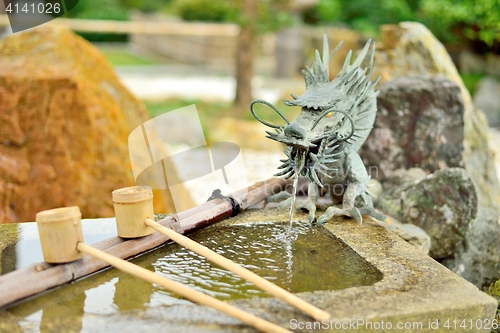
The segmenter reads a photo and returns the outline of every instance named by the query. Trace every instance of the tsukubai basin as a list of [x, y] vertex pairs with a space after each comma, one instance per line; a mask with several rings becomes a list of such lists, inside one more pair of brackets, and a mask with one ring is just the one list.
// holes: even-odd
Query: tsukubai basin
[[[239, 263], [331, 314], [333, 319], [328, 322], [317, 322], [290, 306], [176, 244], [168, 244], [132, 260], [136, 264], [189, 285], [256, 315], [295, 332], [307, 332], [316, 330], [338, 332], [379, 332], [387, 329], [408, 332], [450, 332], [450, 328], [464, 320], [473, 325], [457, 330], [463, 332], [490, 332], [485, 328], [494, 317], [496, 301], [373, 221], [367, 221], [361, 225], [347, 218], [337, 218], [320, 228], [309, 225], [307, 214], [296, 212], [292, 229], [288, 231], [287, 213], [271, 209], [249, 209], [238, 215], [191, 234], [190, 238]], [[77, 332], [137, 332], [143, 329], [173, 332], [250, 332], [250, 328], [232, 318], [206, 307], [194, 304], [158, 287], [134, 278], [114, 269], [109, 269], [14, 304], [0, 311], [0, 332], [66, 331]], [[100, 225], [106, 237], [112, 232], [102, 226], [114, 227], [114, 219], [82, 220], [85, 235], [85, 225]], [[37, 228], [27, 223], [22, 228]]]

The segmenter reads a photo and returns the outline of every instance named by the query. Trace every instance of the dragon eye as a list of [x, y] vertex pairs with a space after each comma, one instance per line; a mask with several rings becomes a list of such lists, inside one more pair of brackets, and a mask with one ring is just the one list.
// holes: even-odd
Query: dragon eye
[[332, 117], [333, 113], [334, 112], [330, 112], [326, 114], [325, 117], [328, 118]]

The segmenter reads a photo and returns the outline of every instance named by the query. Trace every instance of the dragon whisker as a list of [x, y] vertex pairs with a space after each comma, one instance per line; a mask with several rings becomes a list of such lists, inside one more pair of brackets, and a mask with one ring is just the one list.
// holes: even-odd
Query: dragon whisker
[[283, 128], [283, 126], [277, 126], [269, 123], [263, 120], [259, 117], [258, 117], [253, 108], [255, 104], [259, 103], [265, 105], [269, 107], [279, 114], [282, 119], [284, 119], [288, 126], [290, 123], [286, 117], [273, 105], [263, 100], [253, 100], [250, 105], [250, 109], [252, 114], [258, 121], [267, 126], [273, 128]]
[[293, 166], [289, 163], [285, 163], [281, 165], [277, 168], [279, 169], [290, 168]]
[[275, 176], [282, 176], [290, 172], [291, 171], [293, 175], [294, 171], [293, 169], [290, 165], [288, 168], [274, 175]]
[[323, 171], [319, 169], [317, 171], [324, 176], [331, 179], [334, 178]]
[[[302, 71], [307, 89], [302, 95], [291, 94], [292, 100], [284, 100], [286, 106], [297, 106], [302, 108], [301, 114], [291, 123], [272, 104], [258, 100], [251, 103], [250, 109], [255, 118], [263, 124], [274, 129], [265, 132], [268, 138], [285, 144], [287, 147], [284, 151], [286, 158], [280, 160], [279, 172], [275, 176], [302, 178], [309, 180], [311, 184], [309, 198], [312, 204], [316, 203], [318, 187], [342, 185], [346, 191], [343, 196], [342, 212], [358, 212], [352, 208], [364, 209], [361, 205], [373, 207], [365, 192], [368, 176], [361, 160], [356, 154], [372, 129], [377, 111], [376, 100], [378, 93], [374, 89], [380, 78], [370, 81], [374, 71], [374, 63], [375, 44], [370, 40], [365, 45], [351, 65], [352, 51], [349, 51], [341, 70], [333, 80], [329, 79], [329, 60], [340, 47], [340, 43], [329, 57], [328, 39], [325, 34], [323, 52], [315, 51], [315, 60], [311, 66]], [[278, 126], [268, 123], [257, 116], [254, 111], [255, 103], [261, 103], [276, 111], [285, 122], [286, 126]], [[331, 217], [325, 214], [317, 219], [317, 225], [321, 225]], [[353, 213], [350, 215], [360, 222], [363, 218]], [[309, 213], [310, 222], [314, 220], [314, 210]], [[369, 60], [369, 66], [361, 66], [365, 60]]]
[[322, 183], [319, 179], [317, 175], [315, 170], [313, 169], [311, 169], [311, 177], [312, 177], [314, 182], [321, 187], [324, 187]]

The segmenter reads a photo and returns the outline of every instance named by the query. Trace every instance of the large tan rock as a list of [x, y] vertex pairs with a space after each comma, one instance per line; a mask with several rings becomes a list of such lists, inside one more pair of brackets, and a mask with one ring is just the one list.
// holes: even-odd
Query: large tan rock
[[120, 84], [111, 66], [95, 47], [78, 36], [62, 28], [43, 27], [8, 37], [0, 42], [0, 222], [34, 220], [37, 211], [64, 206], [79, 205], [84, 217], [114, 216], [110, 192], [121, 187], [135, 185], [128, 155], [127, 141], [130, 131], [148, 119], [145, 107]]
[[500, 188], [496, 174], [491, 152], [488, 146], [488, 126], [482, 111], [473, 107], [471, 97], [449, 55], [443, 46], [426, 27], [419, 23], [413, 22], [404, 22], [397, 25], [382, 26], [382, 42], [375, 56], [376, 75], [382, 74], [382, 83], [402, 76], [425, 75], [442, 75], [457, 83], [461, 90], [464, 106], [464, 137], [462, 155], [464, 167], [475, 185], [478, 197], [478, 212], [465, 239], [458, 248], [453, 259], [444, 262], [448, 267], [478, 286], [492, 282], [500, 277], [500, 242], [499, 206], [500, 200]]

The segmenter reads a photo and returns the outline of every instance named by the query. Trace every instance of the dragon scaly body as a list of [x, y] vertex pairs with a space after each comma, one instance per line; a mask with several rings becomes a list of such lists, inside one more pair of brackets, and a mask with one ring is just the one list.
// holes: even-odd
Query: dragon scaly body
[[[276, 132], [267, 132], [270, 139], [286, 144], [285, 154], [287, 158], [282, 160], [281, 172], [275, 175], [288, 177], [298, 176], [309, 180], [308, 199], [297, 201], [296, 208], [308, 209], [310, 222], [315, 220], [316, 202], [320, 193], [319, 188], [328, 188], [332, 198], [342, 197], [342, 208], [331, 206], [317, 220], [317, 225], [321, 225], [334, 216], [345, 215], [352, 217], [358, 222], [362, 222], [362, 215], [368, 215], [382, 220], [386, 217], [374, 211], [372, 200], [366, 191], [369, 178], [365, 167], [357, 152], [370, 133], [375, 120], [377, 109], [377, 93], [374, 89], [380, 77], [372, 81], [375, 42], [368, 41], [354, 62], [350, 65], [351, 51], [347, 55], [342, 69], [333, 80], [329, 80], [329, 61], [340, 47], [341, 42], [330, 55], [328, 48], [328, 41], [325, 35], [322, 57], [316, 49], [316, 61], [309, 67], [302, 71], [307, 89], [301, 96], [292, 95], [293, 100], [284, 100], [285, 105], [302, 107], [300, 115], [291, 122], [277, 109], [266, 101], [257, 100], [252, 102], [250, 108], [254, 117], [265, 125], [274, 128]], [[264, 121], [257, 116], [254, 110], [255, 103], [262, 103], [274, 109], [287, 123], [283, 126], [276, 126]], [[268, 198], [267, 201], [281, 201], [286, 195], [282, 193]], [[361, 64], [370, 50], [369, 66], [362, 69]], [[290, 205], [289, 198], [279, 206]]]

